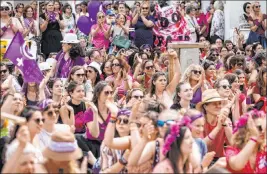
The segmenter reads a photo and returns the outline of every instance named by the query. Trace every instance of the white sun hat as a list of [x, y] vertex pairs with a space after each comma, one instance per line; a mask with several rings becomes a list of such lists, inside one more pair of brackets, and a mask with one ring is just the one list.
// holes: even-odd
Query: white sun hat
[[72, 43], [76, 44], [80, 42], [78, 39], [76, 34], [72, 33], [67, 33], [64, 37], [64, 39], [60, 42], [63, 43]]
[[88, 66], [88, 67], [92, 67], [96, 69], [99, 73], [101, 76], [102, 73], [100, 67], [100, 65], [96, 62], [91, 62]]
[[48, 62], [48, 65], [52, 68], [53, 65], [57, 62], [56, 59], [52, 58], [48, 58], [46, 61], [47, 64]]

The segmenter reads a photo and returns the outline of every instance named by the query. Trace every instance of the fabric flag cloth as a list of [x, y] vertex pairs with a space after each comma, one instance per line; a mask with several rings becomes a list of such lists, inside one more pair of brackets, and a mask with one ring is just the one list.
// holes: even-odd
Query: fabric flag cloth
[[166, 48], [167, 44], [174, 41], [188, 41], [190, 37], [190, 32], [186, 25], [187, 25], [185, 20], [184, 18], [177, 9], [178, 9], [178, 5], [173, 5], [160, 8], [159, 4], [155, 4], [155, 16], [158, 20], [155, 25], [153, 29], [153, 32], [155, 36], [155, 39], [154, 44], [156, 47], [159, 46], [161, 47], [161, 51], [165, 51], [164, 48]]
[[22, 71], [24, 77], [24, 81], [27, 82], [33, 82], [40, 83], [43, 79], [44, 77], [40, 69], [39, 68], [37, 63], [29, 52], [29, 49], [27, 43], [25, 43], [24, 39], [21, 33], [19, 32], [18, 31], [12, 40], [4, 56], [4, 58], [8, 59], [16, 66]]

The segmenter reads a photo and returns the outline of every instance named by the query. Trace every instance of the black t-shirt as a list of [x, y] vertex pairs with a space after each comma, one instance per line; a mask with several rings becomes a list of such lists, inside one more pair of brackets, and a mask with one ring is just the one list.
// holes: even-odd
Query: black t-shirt
[[[179, 104], [181, 103], [176, 103], [174, 104], [169, 108], [175, 110], [179, 110], [183, 107]], [[190, 109], [194, 109], [195, 108], [195, 104], [191, 103], [190, 104]]]

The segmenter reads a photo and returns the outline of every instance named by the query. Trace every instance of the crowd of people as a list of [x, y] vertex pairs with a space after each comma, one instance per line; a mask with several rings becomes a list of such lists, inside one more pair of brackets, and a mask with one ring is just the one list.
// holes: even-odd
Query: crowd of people
[[[263, 173], [267, 173], [266, 142], [267, 81], [266, 35], [267, 17], [261, 10], [260, 2], [244, 2], [244, 13], [240, 17], [240, 23], [251, 30], [247, 38], [236, 29], [237, 38], [236, 42], [225, 39], [224, 3], [220, 1], [211, 1], [206, 13], [202, 11], [200, 0], [169, 2], [165, 0], [153, 1], [135, 1], [131, 8], [125, 1], [101, 1], [99, 9], [95, 15], [87, 9], [91, 2], [79, 2], [74, 7], [67, 2], [55, 0], [43, 2], [32, 1], [28, 6], [18, 2], [14, 9], [11, 3], [1, 1], [1, 39], [12, 39], [18, 31], [26, 40], [35, 37], [41, 37], [40, 48], [36, 60], [44, 77], [41, 82], [26, 82], [23, 72], [16, 66], [0, 62], [1, 87], [0, 170], [4, 173]], [[182, 73], [181, 56], [177, 51], [168, 47], [168, 43], [176, 40], [203, 45], [196, 57], [200, 64], [190, 64]], [[81, 30], [79, 19], [96, 15], [96, 20], [87, 34]], [[166, 37], [165, 31], [176, 35]]]

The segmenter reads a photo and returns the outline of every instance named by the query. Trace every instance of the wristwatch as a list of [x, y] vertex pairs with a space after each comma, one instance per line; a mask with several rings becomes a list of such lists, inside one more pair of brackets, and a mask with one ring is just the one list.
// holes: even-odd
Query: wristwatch
[[125, 166], [129, 163], [128, 162], [123, 156], [119, 159], [119, 163]]

